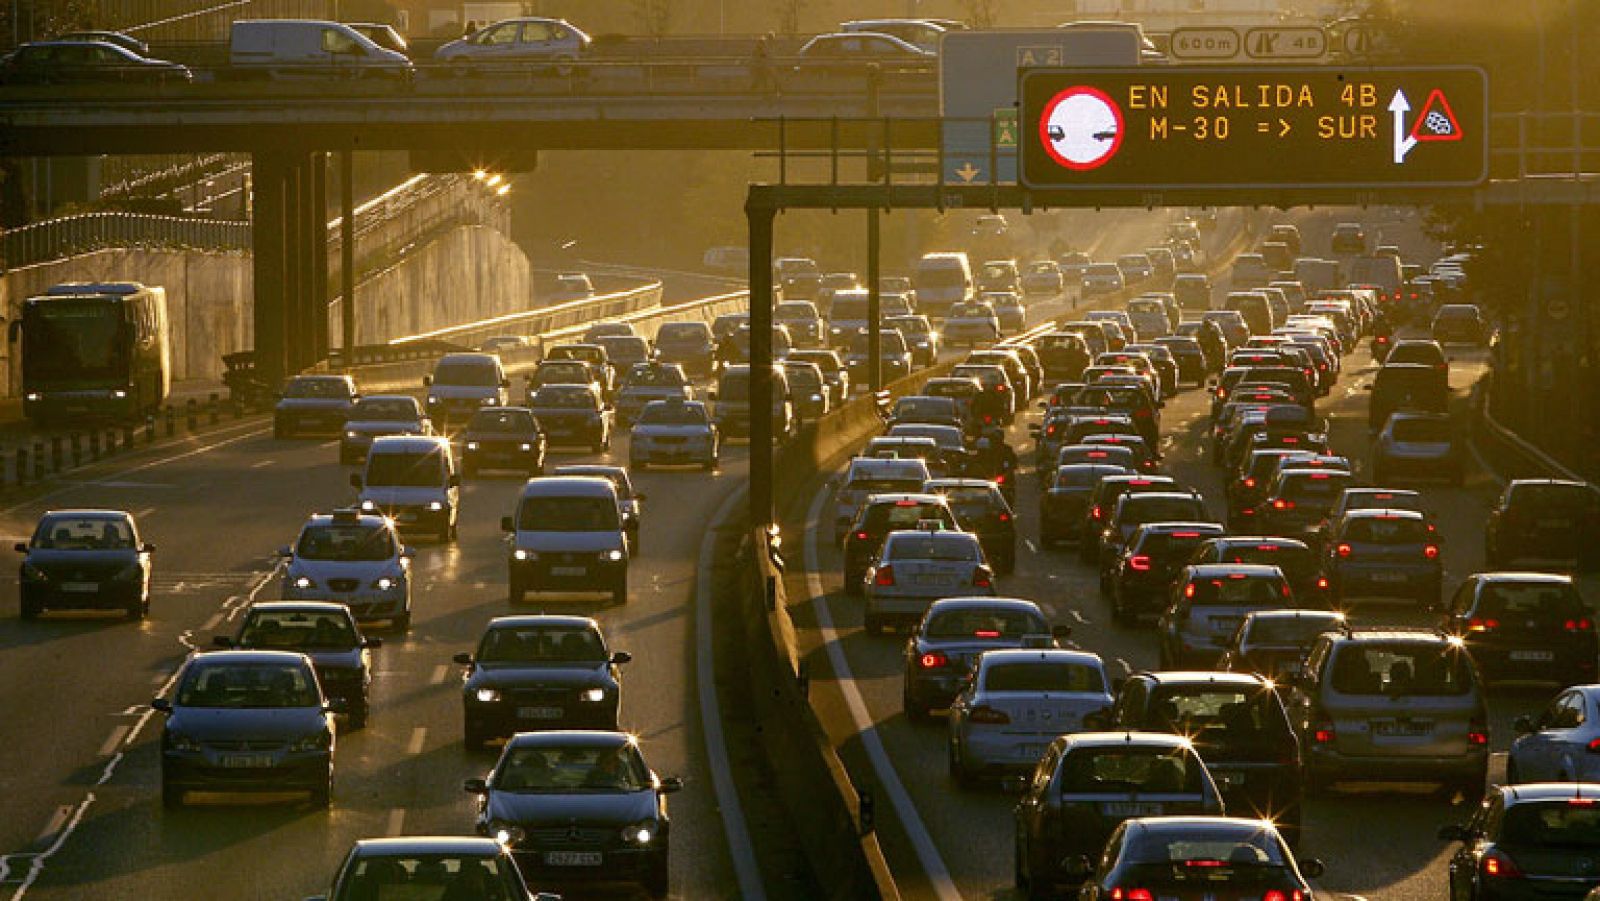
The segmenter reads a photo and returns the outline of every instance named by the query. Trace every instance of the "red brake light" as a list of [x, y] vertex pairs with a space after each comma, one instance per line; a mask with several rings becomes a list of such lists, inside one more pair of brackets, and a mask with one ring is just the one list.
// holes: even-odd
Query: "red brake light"
[[1196, 591], [1194, 583], [1188, 583], [1184, 589], [1184, 596], [1187, 598], [1194, 598]]
[[1245, 488], [1254, 488], [1256, 484], [1256, 479], [1253, 477], [1248, 477], [1244, 480], [1243, 484]]
[[1486, 725], [1480, 722], [1473, 722], [1469, 727], [1467, 737], [1470, 745], [1477, 746], [1487, 746], [1489, 737]]
[[1325, 480], [1330, 477], [1328, 473], [1322, 472], [1315, 472], [1310, 474], [1310, 478], [1314, 480]]
[[999, 521], [1003, 523], [1010, 522], [1011, 520], [1011, 515], [1005, 512], [1001, 512], [998, 516]]
[[1169, 537], [1181, 539], [1198, 539], [1201, 535], [1197, 532], [1175, 532]]
[[891, 566], [885, 566], [877, 570], [874, 579], [874, 585], [887, 587], [896, 585]]
[[999, 638], [1001, 634], [999, 630], [976, 630], [974, 636], [978, 638], [991, 639]]
[[925, 669], [941, 668], [948, 665], [948, 658], [943, 652], [929, 652], [921, 655], [919, 659], [920, 666]]
[[1502, 851], [1492, 850], [1485, 854], [1481, 862], [1482, 872], [1485, 877], [1514, 879], [1521, 878], [1523, 874], [1512, 859]]
[[[997, 485], [1001, 485], [1005, 483], [1006, 477], [1004, 473], [1000, 473], [995, 476], [994, 480]], [[1006, 521], [1003, 518], [1002, 521]]]
[[1352, 552], [1352, 547], [1347, 543], [1341, 543], [1336, 547], [1336, 552], [1340, 557], [1347, 558], [1351, 556]]
[[1468, 620], [1468, 632], [1489, 632], [1498, 629], [1499, 623], [1497, 619], [1489, 618], [1477, 618], [1475, 617]]
[[864, 530], [855, 533], [855, 539], [859, 541], [865, 541], [869, 539], [869, 533]]
[[1335, 732], [1332, 723], [1322, 723], [1317, 725], [1312, 734], [1314, 742], [1320, 744], [1328, 744], [1333, 742], [1335, 738]]
[[1596, 802], [1594, 798], [1570, 798], [1567, 802], [1568, 806], [1587, 807], [1595, 806]]
[[1113, 887], [1111, 895], [1112, 901], [1153, 901], [1153, 895], [1148, 889], [1138, 888], [1124, 890], [1120, 887]]
[[[1010, 716], [1004, 712], [985, 705], [981, 705], [972, 709], [968, 715], [969, 722], [978, 724], [997, 725], [1010, 724]], [[1147, 896], [1146, 901], [1150, 901]]]
[[1280, 498], [1274, 500], [1272, 503], [1272, 507], [1278, 510], [1291, 509], [1295, 506], [1293, 501]]
[[1592, 630], [1592, 623], [1587, 617], [1575, 620], [1566, 620], [1564, 626], [1567, 632], [1587, 632]]
[[1198, 868], [1219, 868], [1224, 866], [1224, 861], [1217, 859], [1193, 859], [1184, 861], [1185, 867]]
[[1129, 567], [1134, 570], [1143, 572], [1151, 570], [1151, 558], [1147, 555], [1136, 555], [1129, 557], [1128, 562]]
[[985, 567], [978, 567], [974, 572], [972, 583], [974, 587], [987, 588], [992, 586], [992, 573]]
[[1320, 590], [1326, 590], [1330, 588], [1330, 583], [1326, 576], [1319, 576], [1316, 581], [1316, 587]]
[[914, 500], [906, 499], [902, 499], [895, 502], [895, 506], [900, 507], [908, 507], [917, 506], [919, 502]]
[[1430, 560], [1437, 559], [1439, 553], [1439, 549], [1437, 545], [1428, 544], [1424, 548], [1424, 554], [1425, 558]]
[[997, 384], [995, 387], [995, 391], [999, 393], [1004, 393], [1007, 389], [1004, 384]]
[[1092, 508], [1089, 516], [1093, 519], [1098, 520], [1102, 518], [1102, 508], [1097, 505]]
[[1590, 753], [1600, 754], [1600, 737], [1592, 740], [1586, 745], [1586, 750]]

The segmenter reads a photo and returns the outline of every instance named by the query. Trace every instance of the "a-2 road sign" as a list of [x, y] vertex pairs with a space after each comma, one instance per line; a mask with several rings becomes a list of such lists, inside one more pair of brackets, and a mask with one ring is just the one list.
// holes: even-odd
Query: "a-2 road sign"
[[1272, 27], [1251, 29], [1244, 34], [1243, 45], [1245, 54], [1253, 59], [1288, 60], [1321, 58], [1327, 51], [1327, 37], [1323, 29], [1316, 27]]

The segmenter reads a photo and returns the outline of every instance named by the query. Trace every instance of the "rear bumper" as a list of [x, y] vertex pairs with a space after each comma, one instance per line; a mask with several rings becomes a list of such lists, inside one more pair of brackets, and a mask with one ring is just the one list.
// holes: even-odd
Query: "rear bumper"
[[1488, 762], [1488, 751], [1478, 751], [1458, 756], [1395, 756], [1387, 755], [1357, 756], [1345, 755], [1325, 746], [1313, 745], [1306, 750], [1306, 767], [1308, 775], [1323, 781], [1422, 782], [1454, 781], [1486, 777]]

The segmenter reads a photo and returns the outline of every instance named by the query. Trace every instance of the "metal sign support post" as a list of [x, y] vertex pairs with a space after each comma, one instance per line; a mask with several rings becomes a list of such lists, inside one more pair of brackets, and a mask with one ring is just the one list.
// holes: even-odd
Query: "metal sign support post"
[[353, 149], [340, 150], [341, 242], [341, 348], [343, 365], [347, 368], [354, 365], [354, 356], [356, 316], [354, 290], [355, 280], [354, 265], [355, 222], [353, 175]]
[[883, 386], [881, 359], [881, 297], [880, 274], [880, 210], [870, 206], [867, 210], [867, 269], [868, 291], [868, 327], [867, 344], [869, 390], [875, 398]]
[[772, 330], [773, 288], [772, 254], [776, 209], [768, 198], [760, 198], [752, 192], [746, 203], [749, 249], [750, 344], [749, 427], [749, 498], [750, 524], [753, 528], [773, 524], [773, 391], [771, 334]]

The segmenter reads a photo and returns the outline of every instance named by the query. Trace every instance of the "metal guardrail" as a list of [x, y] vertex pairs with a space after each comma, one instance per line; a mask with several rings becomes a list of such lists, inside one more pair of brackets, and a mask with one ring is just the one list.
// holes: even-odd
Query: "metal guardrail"
[[658, 309], [663, 287], [659, 280], [633, 289], [580, 299], [544, 308], [513, 313], [394, 339], [388, 343], [392, 347], [403, 349], [418, 342], [439, 341], [474, 348], [490, 338], [509, 336], [532, 337], [564, 328], [599, 320], [617, 319], [648, 308]]
[[119, 212], [98, 212], [47, 220], [0, 233], [0, 266], [12, 268], [113, 247], [152, 246], [191, 248], [218, 251], [245, 250], [251, 247], [251, 224], [246, 221], [204, 219]]
[[1491, 396], [1493, 376], [1480, 380], [1474, 389], [1473, 404], [1479, 429], [1474, 438], [1487, 438], [1504, 451], [1515, 465], [1505, 475], [1513, 478], [1523, 475], [1531, 475], [1585, 482], [1584, 476], [1559, 461], [1496, 420], [1491, 412]]

